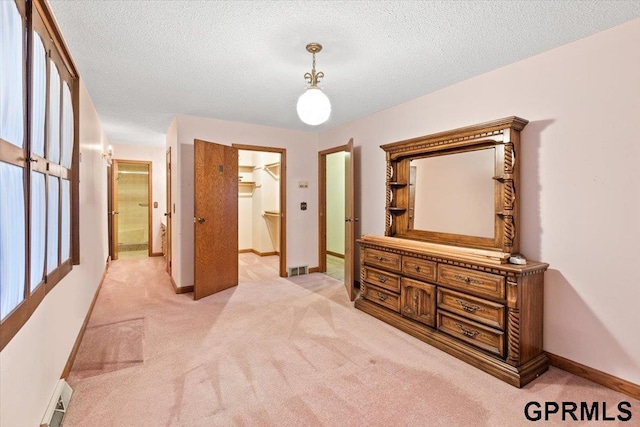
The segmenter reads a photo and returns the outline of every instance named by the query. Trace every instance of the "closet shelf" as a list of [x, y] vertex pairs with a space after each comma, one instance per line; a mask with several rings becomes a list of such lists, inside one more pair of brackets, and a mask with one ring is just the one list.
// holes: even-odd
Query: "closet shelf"
[[280, 174], [280, 162], [273, 162], [275, 163], [265, 164], [264, 166], [264, 170], [271, 175], [274, 179], [279, 180]]
[[253, 195], [255, 188], [260, 188], [261, 184], [251, 181], [239, 181], [238, 183], [238, 187], [239, 195], [242, 197], [250, 197]]

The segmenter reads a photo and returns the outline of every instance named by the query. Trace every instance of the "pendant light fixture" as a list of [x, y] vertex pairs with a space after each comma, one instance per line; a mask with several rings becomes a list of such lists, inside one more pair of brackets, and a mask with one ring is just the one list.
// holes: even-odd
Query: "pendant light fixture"
[[322, 124], [329, 118], [331, 111], [331, 105], [329, 99], [322, 91], [318, 85], [319, 81], [325, 76], [323, 72], [316, 72], [315, 65], [315, 54], [322, 50], [322, 46], [318, 43], [309, 43], [305, 49], [313, 55], [312, 69], [310, 74], [307, 72], [304, 77], [309, 86], [303, 94], [299, 98], [297, 104], [297, 112], [300, 119], [305, 123], [313, 126]]

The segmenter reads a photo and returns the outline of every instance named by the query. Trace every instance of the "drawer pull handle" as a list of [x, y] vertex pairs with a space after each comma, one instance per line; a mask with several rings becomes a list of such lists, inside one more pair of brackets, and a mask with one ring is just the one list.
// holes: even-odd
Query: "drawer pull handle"
[[416, 264], [414, 267], [414, 268], [416, 272], [420, 272], [420, 268], [421, 269], [419, 265]]
[[388, 277], [380, 275], [375, 275], [375, 277], [379, 282], [384, 283], [389, 279]]
[[381, 301], [385, 301], [388, 297], [388, 296], [379, 292], [377, 292], [378, 299]]
[[485, 310], [481, 307], [473, 304], [470, 304], [467, 302], [456, 298], [455, 300], [465, 312], [473, 313], [477, 311], [483, 311]]
[[378, 260], [380, 262], [389, 262], [389, 260], [388, 259], [381, 256], [374, 256], [374, 258]]
[[454, 324], [459, 328], [463, 335], [470, 338], [474, 338], [481, 333], [477, 330], [468, 328], [461, 324], [457, 322]]
[[463, 276], [457, 274], [453, 276], [453, 278], [460, 281], [464, 281], [466, 284], [470, 284], [470, 283], [478, 285], [482, 285], [484, 283], [480, 280], [474, 279], [467, 276]]

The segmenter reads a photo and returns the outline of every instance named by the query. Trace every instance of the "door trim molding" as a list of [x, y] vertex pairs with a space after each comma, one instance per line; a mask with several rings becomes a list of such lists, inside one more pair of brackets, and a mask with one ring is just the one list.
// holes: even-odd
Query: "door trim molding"
[[[152, 187], [153, 179], [152, 161], [118, 159], [114, 159], [112, 163], [116, 165], [115, 170], [118, 171], [117, 164], [143, 164], [148, 166], [148, 179], [147, 177], [148, 195], [147, 207], [148, 215], [148, 256], [150, 257], [154, 256], [153, 249], [153, 207], [152, 209], [153, 202]], [[117, 200], [117, 189], [118, 187], [116, 174], [112, 174], [112, 188], [113, 194], [112, 205], [116, 207], [118, 206], [116, 202]], [[117, 248], [114, 246], [113, 251], [117, 254]], [[112, 242], [113, 240], [113, 236], [109, 236]], [[114, 227], [117, 231], [117, 227]], [[117, 259], [117, 256], [113, 259]]]
[[172, 250], [172, 235], [173, 231], [172, 218], [173, 214], [172, 209], [173, 204], [172, 199], [172, 182], [171, 178], [172, 166], [172, 151], [170, 146], [166, 151], [165, 156], [165, 210], [164, 214], [165, 222], [165, 254], [166, 262], [165, 271], [172, 277], [172, 272], [171, 265], [173, 253]]
[[287, 231], [286, 222], [287, 217], [286, 212], [286, 194], [287, 196], [286, 187], [286, 148], [273, 147], [253, 145], [239, 144], [234, 143], [230, 145], [240, 150], [264, 152], [272, 152], [280, 154], [280, 178], [279, 182], [280, 210], [280, 244], [279, 277], [287, 277], [286, 260], [286, 229]]
[[326, 198], [327, 194], [326, 181], [326, 156], [333, 153], [344, 152], [348, 150], [348, 143], [340, 146], [330, 148], [318, 152], [318, 198], [319, 196], [318, 203], [319, 208], [318, 215], [318, 226], [319, 236], [318, 240], [319, 244], [318, 249], [318, 272], [327, 272], [326, 258], [327, 252], [327, 243], [326, 232], [327, 234], [326, 221]]

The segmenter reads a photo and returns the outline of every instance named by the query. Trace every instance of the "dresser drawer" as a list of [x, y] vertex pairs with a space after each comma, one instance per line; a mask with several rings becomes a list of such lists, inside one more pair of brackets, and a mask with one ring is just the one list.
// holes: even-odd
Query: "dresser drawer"
[[400, 309], [400, 299], [399, 295], [391, 292], [382, 288], [377, 287], [369, 284], [365, 283], [361, 285], [361, 293], [362, 297], [394, 311], [399, 313]]
[[460, 339], [477, 347], [497, 355], [504, 357], [505, 352], [504, 337], [504, 333], [480, 324], [446, 312], [439, 309], [437, 313], [438, 321], [438, 330]]
[[370, 267], [366, 266], [363, 267], [364, 271], [364, 280], [369, 283], [377, 286], [382, 288], [390, 290], [394, 292], [400, 292], [400, 277], [397, 275], [392, 273]]
[[422, 280], [429, 281], [436, 281], [436, 263], [418, 258], [407, 256], [403, 256], [402, 261], [402, 270], [403, 274]]
[[451, 290], [439, 287], [437, 294], [437, 307], [498, 329], [504, 330], [505, 314], [505, 309], [504, 305], [495, 303]]
[[401, 272], [401, 255], [378, 250], [370, 248], [365, 248], [364, 253], [364, 263], [370, 265], [397, 272]]
[[438, 264], [438, 282], [444, 285], [449, 286], [462, 291], [486, 297], [501, 299], [505, 299], [505, 289], [503, 276], [442, 264]]

